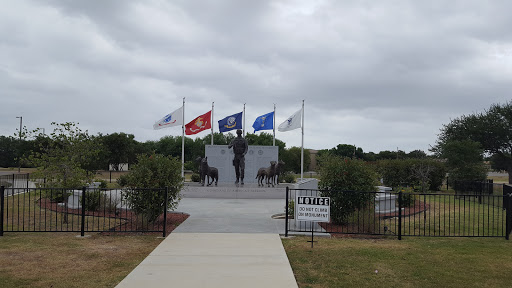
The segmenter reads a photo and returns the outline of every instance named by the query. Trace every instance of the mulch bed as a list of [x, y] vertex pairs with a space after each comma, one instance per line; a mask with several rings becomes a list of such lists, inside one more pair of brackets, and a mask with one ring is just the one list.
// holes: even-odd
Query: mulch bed
[[[85, 215], [88, 216], [116, 219], [124, 220], [120, 224], [110, 229], [113, 231], [107, 231], [101, 232], [101, 235], [153, 235], [161, 235], [163, 232], [144, 232], [144, 230], [163, 230], [164, 217], [163, 213], [159, 216], [155, 222], [150, 224], [145, 223], [141, 226], [140, 221], [138, 221], [139, 216], [127, 209], [116, 209], [116, 211], [110, 211], [106, 210], [102, 211], [85, 211]], [[189, 217], [189, 214], [184, 213], [168, 212], [166, 219], [166, 236], [168, 235], [177, 227]], [[62, 205], [57, 205], [60, 203], [54, 202], [46, 198], [42, 198], [38, 201], [41, 208], [60, 213], [66, 213], [66, 208]], [[67, 213], [75, 215], [82, 215], [81, 209], [75, 209], [67, 208]], [[133, 232], [119, 232], [121, 231], [135, 231]]]
[[[383, 236], [374, 234], [391, 234], [391, 232], [386, 231], [375, 231], [375, 226], [379, 226], [378, 224], [372, 225], [368, 223], [362, 224], [362, 222], [358, 223], [350, 223], [341, 225], [335, 224], [331, 222], [327, 223], [323, 222], [320, 222], [319, 225], [331, 235], [331, 237], [338, 238], [348, 237], [355, 238], [379, 238]], [[427, 211], [430, 207], [429, 205], [423, 202], [419, 201], [415, 201], [415, 205], [410, 207], [404, 207], [402, 210], [402, 217], [406, 217], [410, 216]], [[376, 217], [383, 219], [389, 219], [400, 216], [398, 211], [389, 213], [376, 214]], [[375, 221], [381, 221], [376, 218]]]

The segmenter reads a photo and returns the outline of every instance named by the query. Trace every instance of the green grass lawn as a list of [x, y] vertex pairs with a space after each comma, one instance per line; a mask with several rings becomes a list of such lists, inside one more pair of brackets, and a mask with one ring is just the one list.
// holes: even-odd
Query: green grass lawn
[[313, 249], [306, 236], [282, 240], [296, 278], [300, 287], [512, 287], [512, 243], [502, 238], [422, 238], [408, 237], [401, 241], [394, 238], [370, 239], [338, 238], [318, 238]]
[[0, 239], [0, 287], [61, 287], [65, 288], [74, 287], [114, 287], [140, 263], [162, 240], [154, 236], [102, 236], [98, 234], [87, 234], [92, 237], [77, 238], [77, 233], [6, 233]]

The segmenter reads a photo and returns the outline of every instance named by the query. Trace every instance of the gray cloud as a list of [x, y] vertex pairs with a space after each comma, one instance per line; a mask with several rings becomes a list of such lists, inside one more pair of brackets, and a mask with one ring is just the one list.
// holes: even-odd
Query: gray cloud
[[[505, 1], [418, 2], [413, 1], [360, 2], [356, 1], [103, 1], [12, 1], [0, 11], [0, 85], [2, 93], [1, 135], [13, 135], [17, 126], [16, 116], [23, 115], [27, 128], [50, 127], [49, 122], [75, 121], [92, 133], [126, 132], [134, 134], [139, 141], [156, 140], [165, 135], [181, 135], [180, 128], [151, 131], [154, 121], [181, 106], [182, 100], [186, 96], [186, 122], [209, 110], [215, 101], [214, 121], [242, 110], [246, 102], [246, 131], [253, 132], [250, 127], [257, 116], [270, 112], [276, 103], [277, 125], [300, 108], [305, 99], [305, 147], [318, 149], [330, 148], [342, 143], [355, 144], [366, 151], [427, 149], [434, 144], [439, 128], [456, 116], [484, 110], [494, 103], [509, 101], [512, 76], [512, 20], [507, 14], [512, 5]], [[288, 147], [301, 145], [300, 130], [276, 134]]]

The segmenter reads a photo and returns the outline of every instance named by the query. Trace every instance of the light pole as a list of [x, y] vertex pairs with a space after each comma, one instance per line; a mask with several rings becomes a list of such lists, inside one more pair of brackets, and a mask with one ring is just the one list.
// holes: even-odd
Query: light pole
[[20, 173], [21, 165], [21, 149], [22, 131], [22, 116], [18, 116], [15, 118], [19, 118], [20, 120], [19, 138], [18, 158], [18, 173]]

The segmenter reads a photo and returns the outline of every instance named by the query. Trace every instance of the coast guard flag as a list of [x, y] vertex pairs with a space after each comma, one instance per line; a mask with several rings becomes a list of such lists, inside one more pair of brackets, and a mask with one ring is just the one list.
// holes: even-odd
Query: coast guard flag
[[195, 134], [207, 129], [211, 129], [211, 109], [210, 111], [204, 114], [197, 117], [193, 120], [187, 124], [185, 126], [185, 133], [186, 135], [190, 135]]
[[302, 109], [298, 110], [300, 111], [295, 112], [292, 116], [288, 117], [288, 119], [278, 126], [278, 131], [283, 132], [290, 131], [302, 127], [301, 118], [302, 113]]
[[261, 130], [270, 130], [274, 128], [273, 124], [273, 120], [274, 112], [270, 112], [270, 113], [257, 117], [255, 121], [252, 126], [254, 128], [254, 132]]
[[167, 115], [161, 119], [156, 122], [153, 126], [154, 130], [162, 129], [165, 128], [175, 126], [183, 125], [183, 105], [182, 107]]
[[218, 121], [219, 127], [219, 132], [225, 132], [236, 129], [242, 129], [242, 113], [244, 112], [239, 112], [241, 113], [234, 114]]

